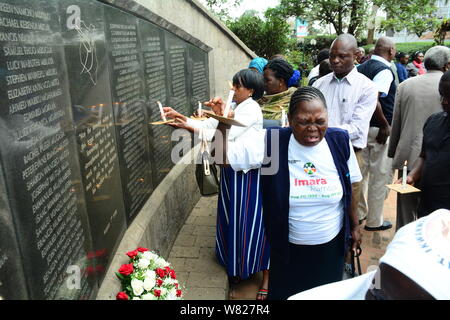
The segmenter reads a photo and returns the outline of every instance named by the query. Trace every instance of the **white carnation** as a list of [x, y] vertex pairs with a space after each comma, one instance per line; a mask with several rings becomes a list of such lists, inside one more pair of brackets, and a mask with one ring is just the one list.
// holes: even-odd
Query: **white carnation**
[[139, 296], [143, 293], [144, 289], [144, 282], [140, 280], [136, 279], [132, 279], [134, 280], [131, 280], [131, 286], [133, 290], [133, 292], [135, 296]]
[[160, 288], [161, 292], [161, 296], [163, 296], [167, 294], [167, 289], [163, 287]]
[[148, 267], [150, 263], [151, 262], [147, 259], [143, 258], [141, 258], [138, 263], [138, 267], [142, 269], [144, 269]]

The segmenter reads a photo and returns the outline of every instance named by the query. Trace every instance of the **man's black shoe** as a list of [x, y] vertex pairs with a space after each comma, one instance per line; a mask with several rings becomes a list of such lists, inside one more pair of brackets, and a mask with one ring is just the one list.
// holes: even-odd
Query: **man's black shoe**
[[368, 227], [367, 224], [364, 228], [365, 230], [370, 231], [378, 231], [387, 230], [391, 228], [392, 228], [392, 224], [388, 221], [384, 221], [382, 225], [378, 227]]

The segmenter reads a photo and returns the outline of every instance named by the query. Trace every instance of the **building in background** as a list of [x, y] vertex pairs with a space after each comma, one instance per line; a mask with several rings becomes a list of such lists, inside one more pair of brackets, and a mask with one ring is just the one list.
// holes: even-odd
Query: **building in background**
[[[409, 33], [405, 30], [403, 30], [400, 32], [396, 32], [392, 30], [385, 32], [375, 32], [375, 38], [378, 38], [382, 36], [387, 36], [392, 38], [396, 43], [409, 42], [432, 41], [434, 40], [434, 30], [430, 30], [429, 32], [425, 32], [420, 38], [417, 35]], [[450, 18], [450, 1], [446, 0], [437, 0], [436, 3], [436, 7], [438, 8], [436, 12], [436, 17], [440, 19], [446, 19]], [[379, 21], [385, 19], [387, 15], [386, 12], [379, 10], [377, 14], [377, 20]]]
[[295, 23], [295, 36], [298, 38], [302, 38], [308, 36], [308, 22], [305, 20], [300, 19], [302, 18], [296, 18]]

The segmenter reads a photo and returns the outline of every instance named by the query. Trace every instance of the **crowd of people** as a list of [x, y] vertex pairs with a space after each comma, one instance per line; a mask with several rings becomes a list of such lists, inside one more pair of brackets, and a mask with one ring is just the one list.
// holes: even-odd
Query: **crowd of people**
[[[443, 46], [432, 47], [426, 53], [416, 52], [411, 63], [407, 54], [397, 53], [395, 44], [389, 37], [381, 37], [367, 56], [354, 36], [343, 33], [335, 39], [331, 46], [319, 52], [316, 66], [310, 71], [306, 87], [300, 84], [301, 75], [281, 56], [253, 59], [247, 69], [240, 70], [233, 78], [234, 102], [229, 114], [224, 114], [227, 105], [222, 98], [216, 97], [204, 103], [218, 115], [234, 118], [246, 127], [230, 126], [212, 118], [202, 121], [189, 118], [168, 107], [164, 108], [165, 116], [176, 119], [170, 125], [195, 132], [209, 130], [209, 138], [215, 135], [215, 147], [224, 149], [221, 168], [216, 235], [216, 257], [226, 269], [231, 286], [262, 270], [263, 278], [256, 299], [319, 298], [318, 294], [339, 293], [347, 255], [351, 251], [356, 252], [361, 243], [361, 227], [370, 232], [391, 229], [393, 224], [383, 218], [383, 205], [389, 191], [386, 185], [392, 182], [394, 171], [399, 169], [399, 177], [406, 160], [408, 171], [407, 182], [421, 189], [421, 193], [397, 194], [397, 227], [398, 233], [388, 249], [405, 255], [412, 254], [415, 238], [401, 235], [421, 225], [439, 209], [442, 229], [430, 227], [426, 237], [450, 242], [450, 122], [448, 115], [450, 106], [450, 49]], [[400, 297], [441, 299], [450, 296], [450, 286], [443, 287], [424, 276], [417, 276], [419, 268], [409, 271], [407, 261], [414, 261], [414, 256], [399, 258], [387, 252], [379, 268], [387, 279], [399, 274], [413, 282], [417, 288]], [[367, 288], [376, 273], [371, 273], [352, 283], [363, 283], [367, 294], [348, 293], [347, 297], [394, 299], [396, 294]], [[443, 279], [448, 279], [450, 270], [450, 246], [435, 242], [447, 260], [433, 269], [444, 274]], [[273, 173], [264, 169], [276, 167]]]

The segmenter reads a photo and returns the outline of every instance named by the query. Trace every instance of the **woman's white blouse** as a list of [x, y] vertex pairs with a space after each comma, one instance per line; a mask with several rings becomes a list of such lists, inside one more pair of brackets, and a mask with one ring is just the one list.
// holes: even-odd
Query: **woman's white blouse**
[[[261, 130], [263, 125], [263, 117], [261, 109], [258, 103], [251, 98], [249, 98], [242, 102], [234, 108], [234, 119], [245, 125], [245, 127], [233, 126], [231, 128], [228, 137], [228, 141], [235, 141], [239, 138], [242, 137], [254, 129]], [[202, 129], [206, 132], [208, 140], [212, 140], [219, 122], [216, 119], [212, 118], [202, 121], [187, 118], [187, 123], [188, 125], [197, 129]]]

